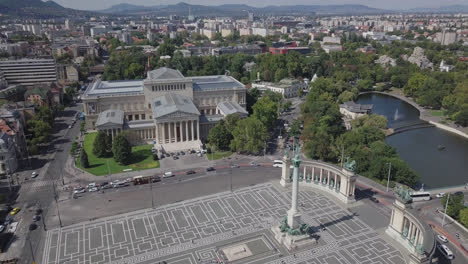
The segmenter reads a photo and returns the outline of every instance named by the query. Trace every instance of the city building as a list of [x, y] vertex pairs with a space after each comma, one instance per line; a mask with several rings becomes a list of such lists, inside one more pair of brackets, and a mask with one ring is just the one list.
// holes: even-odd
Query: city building
[[185, 77], [177, 70], [166, 68], [160, 68], [149, 72], [145, 80], [119, 81], [105, 81], [97, 80], [89, 85], [82, 97], [86, 119], [86, 129], [91, 130], [103, 130], [111, 135], [115, 135], [124, 130], [129, 131], [132, 143], [153, 143], [157, 149], [166, 150], [175, 150], [199, 148], [208, 135], [209, 129], [224, 117], [226, 105], [219, 105], [224, 102], [229, 102], [230, 107], [234, 105], [234, 112], [245, 113], [237, 109], [245, 109], [246, 103], [246, 89], [244, 85], [233, 78], [226, 75], [190, 77]]
[[255, 55], [261, 53], [262, 53], [262, 49], [257, 45], [239, 45], [237, 46], [233, 46], [216, 48], [212, 49], [212, 55], [217, 56], [225, 54], [234, 54], [241, 53], [249, 55]]
[[31, 86], [38, 83], [51, 83], [57, 81], [56, 64], [54, 59], [21, 59], [17, 60], [0, 60], [0, 70], [4, 72], [5, 79], [10, 85], [19, 84], [26, 86]]
[[284, 47], [271, 47], [269, 48], [269, 52], [273, 54], [287, 54], [292, 51], [294, 51], [304, 55], [310, 53], [310, 48], [308, 47], [290, 47], [286, 46]]
[[350, 101], [339, 105], [340, 109], [339, 108], [340, 112], [341, 113], [346, 117], [344, 118], [354, 119], [366, 115], [370, 113], [374, 105], [370, 104], [358, 104], [351, 101]]
[[270, 91], [282, 94], [284, 98], [298, 97], [298, 91], [304, 89], [304, 85], [306, 87], [304, 83], [294, 79], [287, 79], [289, 78], [281, 80], [279, 83], [264, 82], [260, 82], [252, 83], [252, 88], [256, 88], [261, 91], [263, 91], [270, 90]]
[[14, 172], [17, 170], [18, 164], [17, 160], [15, 147], [12, 136], [8, 135], [8, 134], [1, 131], [0, 132], [0, 175], [6, 175]]

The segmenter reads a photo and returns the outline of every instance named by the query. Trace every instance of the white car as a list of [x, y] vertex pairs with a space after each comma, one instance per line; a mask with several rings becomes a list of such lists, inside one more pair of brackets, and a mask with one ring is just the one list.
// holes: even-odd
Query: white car
[[444, 193], [438, 193], [438, 195], [437, 193], [435, 197], [437, 198], [441, 198], [446, 194]]
[[454, 258], [453, 252], [445, 245], [440, 244], [436, 246], [438, 247], [438, 248], [445, 257], [450, 260]]
[[70, 125], [69, 124], [68, 129], [71, 129], [72, 127], [72, 125]]
[[93, 187], [89, 189], [88, 192], [96, 192], [100, 190], [96, 187]]
[[437, 238], [441, 241], [445, 243], [449, 242], [448, 241], [448, 240], [445, 236], [441, 235], [437, 235]]
[[165, 172], [163, 176], [163, 178], [167, 178], [175, 176], [172, 172]]
[[87, 188], [92, 188], [96, 187], [96, 183], [94, 181], [93, 183], [89, 183], [87, 186]]
[[33, 173], [32, 171], [31, 178], [36, 178], [38, 175], [38, 173], [34, 171]]
[[4, 231], [5, 230], [5, 226], [4, 225], [0, 225], [0, 233]]
[[76, 189], [76, 191], [75, 189], [73, 193], [76, 194], [85, 193], [85, 189]]

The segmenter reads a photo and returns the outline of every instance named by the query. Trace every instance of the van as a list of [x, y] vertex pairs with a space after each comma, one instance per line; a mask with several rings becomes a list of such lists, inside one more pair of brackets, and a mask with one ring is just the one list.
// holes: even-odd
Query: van
[[274, 160], [273, 163], [273, 167], [278, 168], [282, 168], [283, 164], [284, 163], [280, 160]]
[[450, 260], [454, 258], [453, 253], [446, 245], [442, 245], [440, 244], [439, 243], [438, 248], [445, 257]]
[[163, 178], [167, 178], [175, 176], [172, 172], [166, 172], [163, 174]]

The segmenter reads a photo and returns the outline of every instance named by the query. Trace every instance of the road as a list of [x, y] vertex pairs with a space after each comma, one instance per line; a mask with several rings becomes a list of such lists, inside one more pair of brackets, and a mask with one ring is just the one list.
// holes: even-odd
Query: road
[[[28, 214], [27, 208], [32, 209], [37, 206], [41, 206], [43, 210], [43, 219], [38, 224], [39, 228], [26, 234], [24, 238], [18, 239], [26, 239], [29, 237], [34, 255], [37, 256], [41, 251], [42, 239], [45, 235], [43, 221], [45, 221], [45, 227], [58, 225], [58, 223], [48, 222], [50, 208], [55, 206], [54, 199], [54, 190], [53, 186], [57, 184], [57, 188], [61, 188], [62, 184], [61, 175], [63, 167], [67, 159], [71, 144], [76, 136], [80, 133], [79, 121], [70, 129], [68, 128], [78, 109], [81, 109], [81, 105], [77, 105], [62, 112], [57, 116], [53, 127], [50, 139], [51, 139], [50, 145], [46, 154], [32, 159], [32, 169], [22, 174], [29, 175], [31, 170], [39, 172], [38, 178], [26, 180], [28, 181], [22, 184], [17, 201], [15, 205], [23, 209], [24, 217], [22, 217], [22, 226], [28, 226], [32, 222], [31, 213]], [[23, 252], [21, 255], [21, 263], [32, 263], [32, 254], [29, 243], [24, 243]]]

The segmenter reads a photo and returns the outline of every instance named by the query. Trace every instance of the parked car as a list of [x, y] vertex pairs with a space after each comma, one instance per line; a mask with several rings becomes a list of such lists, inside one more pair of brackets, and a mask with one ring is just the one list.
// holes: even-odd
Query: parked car
[[259, 166], [259, 164], [253, 161], [250, 163], [250, 166]]
[[162, 179], [158, 176], [156, 175], [152, 177], [152, 182], [160, 182], [161, 180]]
[[215, 168], [213, 167], [210, 167], [206, 168], [207, 173], [208, 172], [213, 171], [215, 171]]
[[0, 233], [4, 231], [5, 230], [5, 226], [4, 225], [0, 225]]
[[38, 215], [34, 215], [32, 219], [35, 223], [36, 222], [40, 220], [40, 216]]
[[32, 231], [36, 229], [37, 227], [38, 226], [34, 223], [31, 223], [29, 226], [29, 230]]
[[41, 208], [37, 208], [35, 211], [35, 214], [38, 215], [42, 213], [42, 209]]
[[85, 193], [85, 189], [83, 187], [82, 189], [78, 189], [73, 191], [74, 195], [75, 194]]
[[16, 215], [21, 209], [17, 207], [13, 208], [13, 209], [10, 213], [10, 215]]
[[69, 125], [68, 128], [71, 129], [72, 127], [72, 125]]
[[446, 194], [444, 193], [438, 193], [437, 195], [436, 193], [436, 198], [441, 198]]
[[241, 167], [237, 164], [233, 164], [232, 163], [231, 168], [238, 168]]
[[89, 189], [88, 192], [96, 192], [100, 190], [96, 187], [93, 187]]
[[166, 172], [163, 174], [163, 178], [167, 178], [175, 176], [172, 172]]
[[180, 153], [181, 155], [185, 155], [185, 152], [181, 151]]
[[87, 186], [87, 188], [92, 188], [96, 187], [96, 183], [94, 181], [93, 183], [89, 183]]
[[173, 160], [178, 160], [180, 158], [177, 156], [173, 156]]
[[448, 240], [445, 236], [441, 235], [437, 235], [437, 238], [441, 241], [445, 243], [449, 242], [448, 241]]
[[32, 171], [31, 178], [36, 178], [38, 175], [38, 173], [34, 171], [33, 173]]
[[102, 183], [98, 185], [101, 187], [108, 185], [110, 184], [107, 182], [102, 182]]
[[196, 174], [197, 173], [193, 170], [190, 170], [186, 172], [186, 175]]

